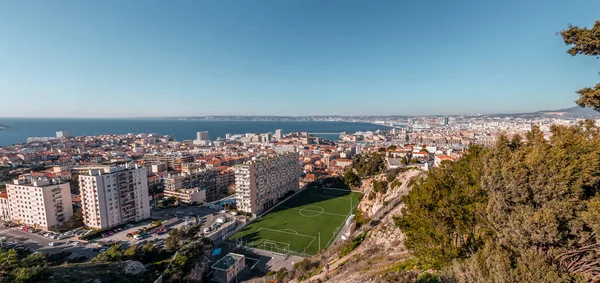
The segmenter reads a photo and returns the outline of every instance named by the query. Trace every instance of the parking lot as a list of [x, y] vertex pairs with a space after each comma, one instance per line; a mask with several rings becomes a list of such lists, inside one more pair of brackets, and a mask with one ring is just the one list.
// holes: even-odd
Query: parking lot
[[[165, 227], [167, 231], [193, 225], [200, 225], [202, 234], [207, 228], [213, 227], [206, 234], [215, 232], [222, 226], [217, 222], [229, 222], [234, 216], [223, 211], [220, 207], [202, 206], [190, 206], [188, 207], [181, 207], [169, 209], [152, 210], [152, 218], [162, 220], [162, 227]], [[145, 228], [149, 227], [153, 221], [148, 220], [137, 224], [133, 227], [125, 229], [121, 231], [112, 231], [113, 235], [108, 235], [104, 237], [96, 239], [97, 242], [108, 244], [116, 242], [120, 242], [126, 244], [142, 244], [150, 241], [161, 244], [168, 235], [166, 232], [158, 234], [151, 233], [147, 233], [139, 240], [127, 235], [138, 234]]]
[[[92, 245], [82, 243], [78, 246], [71, 245], [72, 242], [79, 241], [74, 237], [67, 238], [60, 240], [53, 239], [42, 236], [43, 232], [33, 233], [22, 231], [21, 227], [14, 227], [8, 228], [2, 227], [0, 230], [0, 236], [5, 238], [2, 242], [2, 246], [17, 247], [22, 246], [34, 251], [50, 253], [59, 253], [63, 251], [67, 251], [79, 256], [84, 256], [88, 258], [96, 257], [97, 253], [92, 250]], [[53, 246], [48, 245], [53, 242], [57, 244]]]
[[[77, 229], [61, 234], [56, 233], [48, 235], [48, 232], [42, 231], [31, 233], [22, 230], [22, 226], [9, 228], [1, 227], [0, 234], [1, 244], [13, 247], [27, 248], [33, 251], [52, 253], [59, 253], [66, 250], [77, 256], [83, 256], [90, 259], [107, 249], [107, 246], [116, 243], [122, 243], [125, 247], [135, 244], [143, 244], [150, 242], [160, 246], [168, 236], [168, 230], [191, 227], [193, 225], [200, 225], [200, 233], [206, 232], [207, 237], [230, 225], [235, 216], [222, 210], [219, 206], [206, 205], [199, 206], [180, 207], [168, 209], [152, 210], [152, 219], [163, 221], [159, 227], [147, 231], [154, 221], [148, 220], [133, 224], [129, 228], [114, 229], [105, 233], [97, 238], [87, 241], [78, 239], [87, 231]], [[133, 237], [136, 233], [140, 236]]]

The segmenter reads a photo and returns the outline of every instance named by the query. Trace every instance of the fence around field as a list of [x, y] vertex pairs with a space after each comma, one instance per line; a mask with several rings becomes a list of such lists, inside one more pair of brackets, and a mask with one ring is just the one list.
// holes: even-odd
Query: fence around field
[[281, 248], [272, 246], [262, 246], [264, 245], [259, 246], [253, 245], [246, 242], [242, 242], [238, 241], [236, 242], [229, 240], [222, 242], [228, 245], [233, 249], [236, 248], [240, 249], [244, 249], [251, 252], [257, 253], [266, 251], [284, 255], [296, 256], [305, 258], [313, 256], [312, 255]]

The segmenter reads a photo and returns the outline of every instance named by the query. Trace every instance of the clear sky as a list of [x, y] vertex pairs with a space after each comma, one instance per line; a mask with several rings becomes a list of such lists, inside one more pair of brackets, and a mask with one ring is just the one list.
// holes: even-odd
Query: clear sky
[[600, 61], [590, 57], [571, 57], [557, 32], [570, 24], [590, 27], [595, 20], [600, 20], [600, 0], [506, 0], [372, 1], [274, 0], [153, 1], [149, 0], [88, 1], [0, 0], [0, 116], [17, 117], [96, 117], [226, 115], [386, 115], [506, 113], [572, 107], [576, 98], [575, 90], [599, 82]]

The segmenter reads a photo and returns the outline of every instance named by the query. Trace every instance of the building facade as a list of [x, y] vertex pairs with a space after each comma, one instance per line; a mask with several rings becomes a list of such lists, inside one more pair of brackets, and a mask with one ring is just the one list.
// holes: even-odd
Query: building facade
[[187, 189], [169, 190], [164, 190], [164, 197], [175, 197], [179, 203], [193, 204], [194, 203], [198, 204], [202, 204], [206, 202], [206, 191], [198, 188], [191, 189]]
[[202, 132], [197, 132], [197, 140], [200, 141], [210, 141], [209, 136], [209, 132], [207, 131], [200, 131]]
[[150, 218], [150, 212], [148, 190], [147, 169], [138, 167], [136, 163], [123, 166], [109, 167], [108, 166], [101, 169], [91, 169], [85, 174], [79, 175], [79, 180], [84, 222], [88, 227], [99, 229], [108, 229], [118, 225], [130, 222], [135, 222]]
[[208, 201], [216, 200], [218, 198], [217, 187], [217, 177], [219, 174], [218, 170], [210, 168], [200, 169], [190, 172], [184, 172], [177, 174], [173, 174], [163, 180], [165, 190], [174, 191], [182, 189], [187, 189], [198, 188], [206, 191], [206, 197]]
[[194, 156], [187, 154], [183, 154], [177, 153], [179, 154], [146, 154], [143, 159], [145, 163], [155, 164], [162, 163], [166, 163], [168, 168], [174, 170], [179, 170], [180, 171], [184, 163], [194, 162]]
[[8, 196], [7, 192], [3, 192], [1, 193], [0, 194], [0, 220], [3, 221], [10, 221], [10, 210], [8, 200]]
[[217, 192], [220, 194], [226, 194], [228, 189], [231, 185], [235, 184], [235, 172], [236, 171], [227, 169], [228, 170], [224, 170], [220, 171], [217, 177]]
[[283, 137], [283, 131], [282, 129], [278, 129], [275, 131], [275, 135], [274, 136], [276, 140], [281, 140]]
[[279, 202], [288, 192], [299, 189], [299, 154], [293, 152], [266, 157], [260, 157], [236, 166], [235, 171], [235, 178], [237, 202], [238, 210], [254, 214], [258, 214]]
[[31, 226], [38, 229], [47, 230], [52, 227], [62, 224], [70, 219], [73, 214], [71, 200], [70, 185], [57, 178], [35, 177], [30, 174], [25, 174], [16, 179], [11, 183], [6, 183], [7, 191], [7, 196], [11, 221], [20, 224]]

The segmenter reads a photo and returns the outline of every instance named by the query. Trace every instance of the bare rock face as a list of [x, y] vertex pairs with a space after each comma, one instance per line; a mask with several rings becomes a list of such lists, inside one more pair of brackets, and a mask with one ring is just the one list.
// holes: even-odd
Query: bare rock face
[[382, 181], [386, 180], [385, 174], [382, 174], [373, 178], [363, 180], [360, 188], [364, 193], [365, 195], [358, 207], [364, 212], [367, 217], [371, 218], [377, 214], [382, 208], [386, 208], [387, 204], [399, 201], [402, 196], [408, 193], [410, 189], [409, 184], [411, 179], [416, 178], [424, 174], [422, 171], [414, 169], [398, 174], [395, 181], [388, 184], [388, 190], [384, 193], [375, 193], [372, 188], [374, 181]]
[[146, 271], [146, 268], [144, 264], [138, 261], [134, 261], [130, 260], [128, 261], [126, 261], [124, 265], [124, 270], [126, 274], [137, 275]]

